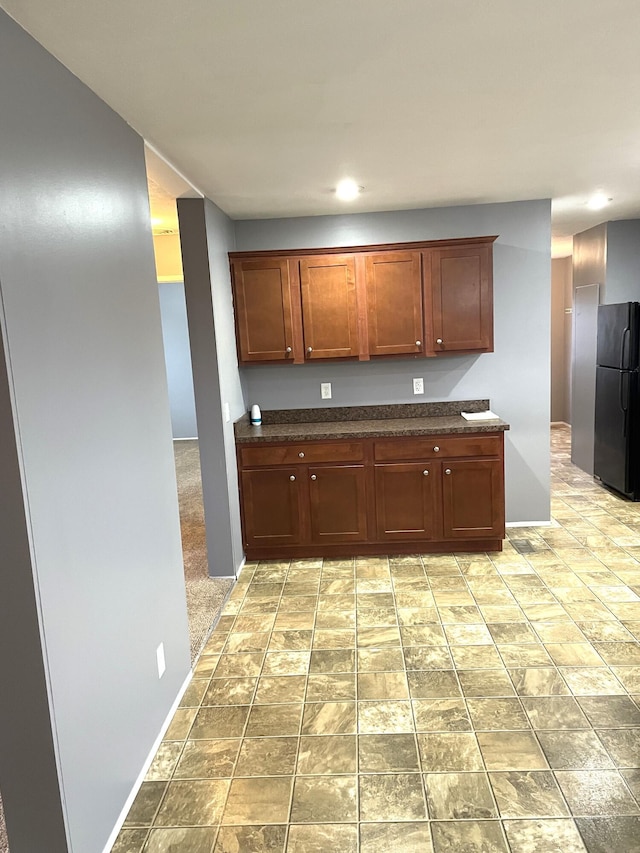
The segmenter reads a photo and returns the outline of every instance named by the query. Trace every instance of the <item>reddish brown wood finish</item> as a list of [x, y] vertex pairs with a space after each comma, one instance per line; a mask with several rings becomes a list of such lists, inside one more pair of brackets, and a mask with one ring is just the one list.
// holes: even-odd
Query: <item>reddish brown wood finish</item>
[[241, 481], [243, 504], [244, 537], [247, 548], [299, 545], [302, 541], [303, 535], [300, 490], [300, 475], [297, 468], [245, 470], [241, 472]]
[[302, 316], [305, 358], [309, 360], [327, 358], [356, 358], [359, 352], [358, 333], [358, 317], [355, 282], [355, 261], [353, 256], [331, 255], [304, 258], [300, 259], [300, 278], [302, 301]]
[[491, 537], [504, 534], [504, 498], [502, 468], [502, 460], [463, 460], [442, 462], [443, 518], [443, 531], [445, 538], [466, 538], [477, 539], [483, 536]]
[[294, 361], [294, 347], [301, 349], [300, 343], [295, 341], [293, 333], [291, 288], [288, 259], [280, 257], [257, 260], [235, 260], [232, 265], [235, 302], [238, 354], [240, 363], [284, 360]]
[[308, 467], [310, 503], [311, 543], [363, 542], [367, 540], [367, 522], [365, 472], [364, 466], [340, 466]]
[[440, 466], [421, 463], [379, 464], [375, 465], [376, 527], [377, 540], [418, 540], [438, 538], [436, 527], [438, 485], [437, 478]]
[[425, 316], [431, 319], [428, 341], [429, 348], [435, 355], [451, 352], [491, 351], [493, 347], [492, 261], [492, 245], [476, 245], [434, 249], [424, 253], [425, 276], [424, 280]]
[[371, 356], [386, 355], [415, 354], [422, 352], [424, 339], [422, 313], [421, 261], [419, 252], [387, 252], [365, 255], [365, 271], [369, 352]]
[[[238, 447], [244, 544], [248, 559], [388, 553], [391, 546], [398, 553], [473, 550], [501, 550], [504, 530], [503, 432], [491, 434], [446, 435], [387, 439], [363, 439], [356, 442], [332, 441], [287, 442]], [[362, 464], [341, 464], [350, 459]]]
[[240, 451], [240, 458], [243, 466], [252, 466], [311, 463], [326, 462], [356, 462], [362, 460], [364, 452], [362, 442], [352, 442], [341, 441], [337, 442], [295, 442], [285, 445], [277, 445], [265, 444], [250, 446], [241, 446]]

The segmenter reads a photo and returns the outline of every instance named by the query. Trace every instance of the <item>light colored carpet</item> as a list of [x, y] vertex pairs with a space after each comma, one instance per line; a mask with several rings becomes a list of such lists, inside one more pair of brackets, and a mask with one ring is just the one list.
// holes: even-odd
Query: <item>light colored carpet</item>
[[[193, 663], [217, 619], [233, 583], [232, 578], [208, 578], [208, 570], [198, 440], [173, 442], [177, 477], [188, 617], [190, 637], [191, 659]], [[9, 851], [1, 799], [0, 800], [0, 853], [5, 853]]]

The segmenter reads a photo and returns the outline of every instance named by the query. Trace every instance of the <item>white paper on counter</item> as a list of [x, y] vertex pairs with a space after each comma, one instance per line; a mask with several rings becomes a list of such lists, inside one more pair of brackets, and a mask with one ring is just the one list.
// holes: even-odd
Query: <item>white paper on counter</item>
[[498, 416], [490, 410], [486, 410], [481, 412], [461, 412], [461, 416], [467, 420], [474, 421], [497, 419], [500, 417]]

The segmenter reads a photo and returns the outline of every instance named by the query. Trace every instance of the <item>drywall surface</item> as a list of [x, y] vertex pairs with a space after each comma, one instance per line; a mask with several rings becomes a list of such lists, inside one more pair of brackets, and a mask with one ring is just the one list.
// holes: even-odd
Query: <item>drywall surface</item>
[[[148, 753], [190, 669], [188, 635], [171, 430], [142, 141], [127, 124], [10, 19], [0, 11], [0, 296], [15, 438], [3, 428], [2, 443], [14, 441], [21, 468], [23, 509], [30, 541], [30, 567], [23, 561], [12, 568], [32, 574], [60, 789], [45, 794], [58, 802], [42, 803], [37, 795], [17, 809], [8, 788], [39, 772], [30, 760], [1, 768], [12, 853], [65, 850], [55, 836], [47, 848], [38, 843], [37, 828], [42, 811], [63, 810], [71, 850], [79, 853], [101, 852]], [[0, 660], [8, 655], [28, 667], [32, 661], [20, 642], [0, 648]], [[162, 680], [157, 677], [156, 648], [164, 643], [167, 668]], [[18, 600], [34, 633], [32, 603]], [[17, 735], [4, 728], [0, 701], [0, 739]], [[36, 840], [29, 842], [29, 820]], [[25, 536], [19, 525], [13, 536]]]
[[233, 223], [208, 199], [178, 199], [178, 212], [181, 232], [186, 302], [189, 327], [202, 476], [209, 570], [209, 575], [234, 576], [243, 558], [239, 514], [239, 503], [232, 422], [244, 412], [244, 406], [235, 351], [228, 256], [234, 245]]
[[[495, 353], [426, 359], [252, 367], [242, 369], [247, 400], [259, 403], [264, 409], [321, 406], [320, 382], [332, 382], [334, 406], [490, 397], [492, 408], [513, 427], [506, 435], [506, 505], [508, 522], [541, 521], [549, 519], [550, 315], [550, 204], [547, 200], [381, 213], [236, 222], [237, 250], [287, 249], [356, 245], [498, 234], [494, 249], [494, 291]], [[412, 377], [425, 377], [425, 395], [417, 399], [412, 393]]]
[[171, 415], [172, 431], [174, 439], [185, 438], [194, 438], [198, 436], [193, 384], [193, 380], [185, 298], [183, 281], [176, 282], [158, 283], [159, 291], [165, 359]]
[[608, 304], [615, 304], [630, 301], [640, 301], [640, 219], [612, 221], [607, 223], [606, 268], [606, 279], [603, 301]]

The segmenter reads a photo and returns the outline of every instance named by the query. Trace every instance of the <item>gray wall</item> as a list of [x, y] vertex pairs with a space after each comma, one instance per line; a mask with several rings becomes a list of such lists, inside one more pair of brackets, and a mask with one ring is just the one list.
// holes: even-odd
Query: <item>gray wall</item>
[[243, 369], [247, 403], [258, 402], [264, 409], [320, 406], [320, 381], [333, 382], [332, 406], [416, 401], [411, 388], [412, 376], [425, 378], [425, 400], [489, 398], [495, 411], [513, 426], [506, 436], [506, 494], [508, 522], [549, 520], [550, 274], [550, 203], [545, 200], [524, 202], [383, 213], [236, 222], [237, 250], [252, 250], [368, 244], [483, 235], [500, 235], [494, 246], [495, 353], [488, 354], [415, 360], [392, 360], [382, 362], [251, 367]]
[[172, 427], [173, 438], [194, 438], [198, 435], [196, 417], [188, 326], [183, 281], [159, 283], [160, 308]]
[[238, 487], [232, 422], [243, 414], [245, 407], [237, 363], [228, 254], [235, 246], [233, 222], [208, 199], [178, 199], [178, 206], [182, 246], [185, 289], [197, 414], [209, 567], [209, 574], [213, 576], [234, 576], [243, 559], [240, 525]]
[[[3, 339], [7, 357], [0, 441], [3, 457], [18, 457], [22, 475], [3, 482], [3, 501], [17, 518], [15, 526], [3, 531], [3, 554], [17, 555], [9, 570], [0, 572], [0, 600], [22, 632], [0, 647], [3, 699], [0, 703], [0, 776], [12, 853], [67, 850], [59, 829], [59, 811], [63, 810], [72, 851], [94, 853], [103, 848], [133, 784], [190, 667], [175, 474], [142, 140], [110, 109], [0, 11], [0, 287]], [[15, 703], [4, 700], [8, 685], [14, 686], [24, 709], [36, 702], [39, 710], [16, 724]], [[36, 780], [43, 766], [48, 779], [26, 800], [14, 796]], [[156, 666], [156, 646], [165, 644], [167, 671], [159, 681]], [[51, 789], [52, 739], [61, 790]], [[52, 835], [43, 845], [39, 826], [44, 813]], [[6, 386], [11, 389], [11, 419], [6, 411]], [[45, 689], [49, 704], [49, 722], [42, 709]], [[20, 667], [29, 676], [13, 685]], [[26, 747], [18, 756], [15, 740]], [[41, 744], [45, 754], [33, 755]]]
[[614, 304], [629, 301], [640, 301], [640, 219], [613, 221], [607, 223], [606, 262], [606, 277], [603, 301], [607, 304]]

